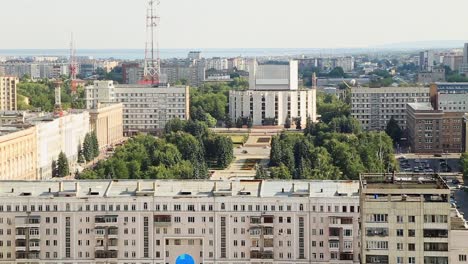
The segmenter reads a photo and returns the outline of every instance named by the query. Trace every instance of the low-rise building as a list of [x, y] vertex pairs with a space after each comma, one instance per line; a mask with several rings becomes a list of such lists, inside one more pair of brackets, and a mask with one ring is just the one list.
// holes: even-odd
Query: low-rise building
[[36, 127], [29, 125], [20, 125], [16, 126], [0, 126], [0, 180], [36, 180], [37, 151], [36, 134]]
[[443, 82], [446, 80], [445, 77], [445, 69], [443, 68], [435, 68], [432, 71], [428, 72], [419, 72], [417, 76], [417, 82], [423, 84], [430, 84], [436, 82]]
[[430, 100], [429, 87], [384, 87], [380, 88], [354, 87], [351, 90], [351, 98], [352, 102], [351, 107], [351, 116], [358, 120], [364, 130], [385, 130], [387, 125], [391, 118], [394, 118], [402, 129], [406, 128], [406, 103], [423, 102], [429, 102]]
[[3, 245], [0, 249], [1, 261], [13, 263], [26, 262], [44, 263], [55, 262], [86, 263], [175, 263], [178, 258], [193, 259], [195, 263], [308, 263], [359, 263], [359, 184], [355, 181], [218, 181], [166, 181], [102, 180], [98, 181], [77, 181], [1, 182], [0, 187], [0, 211], [1, 215], [0, 229], [4, 232], [2, 237]]
[[25, 112], [23, 111], [0, 111], [0, 126], [12, 123], [23, 123], [25, 120]]
[[463, 136], [463, 119], [464, 113], [458, 112], [445, 112], [441, 110], [435, 110], [430, 103], [409, 103], [407, 106], [407, 117], [408, 139], [412, 152], [419, 153], [460, 153], [463, 148], [462, 140]]

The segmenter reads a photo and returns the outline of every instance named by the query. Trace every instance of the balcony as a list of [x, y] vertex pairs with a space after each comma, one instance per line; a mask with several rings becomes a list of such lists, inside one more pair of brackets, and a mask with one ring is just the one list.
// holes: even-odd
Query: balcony
[[16, 252], [16, 260], [29, 260], [34, 259], [38, 260], [40, 257], [40, 253], [38, 252], [34, 252], [18, 251], [20, 252]]
[[112, 250], [96, 250], [95, 253], [95, 258], [100, 259], [113, 258], [117, 258], [118, 254], [118, 251]]
[[95, 226], [99, 227], [100, 226], [118, 226], [118, 216], [114, 215], [106, 215], [104, 216], [96, 216], [95, 219]]
[[388, 228], [367, 228], [366, 231], [366, 235], [370, 237], [377, 236], [383, 237], [387, 237], [389, 235]]
[[154, 215], [154, 225], [157, 227], [166, 227], [171, 225], [171, 215]]
[[251, 251], [250, 254], [250, 259], [272, 259], [274, 258], [274, 254], [273, 251]]
[[15, 226], [18, 228], [37, 227], [37, 229], [40, 225], [40, 216], [24, 216], [26, 217], [20, 216], [22, 217], [15, 217]]

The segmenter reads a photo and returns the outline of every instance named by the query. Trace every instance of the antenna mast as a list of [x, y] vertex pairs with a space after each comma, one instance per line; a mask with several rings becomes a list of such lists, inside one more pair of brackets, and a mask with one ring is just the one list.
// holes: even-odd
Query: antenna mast
[[69, 68], [70, 76], [70, 80], [71, 90], [72, 94], [75, 94], [77, 90], [77, 85], [76, 78], [78, 65], [77, 67], [76, 52], [75, 46], [73, 33], [71, 33], [70, 49]]
[[160, 18], [158, 14], [158, 7], [160, 4], [160, 0], [150, 0], [148, 5], [146, 20], [147, 18], [147, 28], [146, 30], [147, 36], [145, 52], [145, 57], [144, 74], [143, 83], [148, 84], [154, 84], [158, 85], [160, 80], [160, 60], [159, 51], [158, 34], [158, 29]]

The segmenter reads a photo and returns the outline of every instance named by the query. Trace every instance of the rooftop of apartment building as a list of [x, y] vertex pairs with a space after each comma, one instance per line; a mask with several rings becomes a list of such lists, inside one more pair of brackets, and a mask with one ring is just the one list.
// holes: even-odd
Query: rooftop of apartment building
[[385, 173], [381, 174], [360, 174], [360, 184], [362, 192], [385, 192], [395, 190], [402, 193], [413, 192], [422, 194], [434, 192], [437, 190], [441, 190], [451, 192], [447, 184], [439, 174], [409, 173]]
[[433, 111], [434, 109], [430, 103], [428, 102], [424, 102], [422, 103], [408, 103], [409, 108], [410, 107], [416, 111]]
[[468, 232], [468, 225], [462, 214], [456, 209], [454, 208], [452, 208], [451, 213], [451, 222], [450, 220], [451, 227], [450, 225], [451, 230], [467, 230]]
[[30, 128], [33, 125], [27, 124], [7, 124], [9, 125], [4, 125], [0, 126], [0, 136], [4, 136], [9, 134], [17, 132]]
[[271, 181], [257, 180], [223, 181], [191, 180], [187, 181], [171, 180], [100, 180], [90, 181], [85, 181], [0, 181], [0, 197], [39, 197], [43, 198], [52, 197], [125, 197], [144, 196], [185, 198], [222, 197], [267, 197], [279, 198], [296, 197], [314, 197], [318, 198], [337, 197], [359, 197], [359, 181]]

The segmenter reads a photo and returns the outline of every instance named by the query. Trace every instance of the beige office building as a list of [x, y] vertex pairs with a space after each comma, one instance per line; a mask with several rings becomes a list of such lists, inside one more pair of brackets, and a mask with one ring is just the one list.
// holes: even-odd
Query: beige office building
[[0, 111], [13, 111], [17, 110], [17, 85], [19, 81], [20, 80], [16, 77], [1, 77], [0, 75]]
[[95, 109], [89, 109], [90, 122], [91, 130], [96, 132], [97, 137], [100, 148], [103, 149], [107, 147], [112, 146], [123, 141], [123, 105], [119, 103], [110, 103], [106, 104], [101, 104]]
[[175, 263], [179, 257], [193, 258], [194, 263], [214, 264], [255, 263], [359, 263], [359, 207], [358, 182], [346, 181], [222, 181], [162, 181], [102, 180], [98, 181], [40, 182], [1, 182], [0, 187], [0, 228], [1, 232], [0, 263], [152, 263], [156, 264]]
[[23, 127], [9, 126], [2, 126], [0, 129], [0, 180], [33, 180], [37, 179], [36, 176], [37, 153], [36, 132], [35, 127], [27, 126]]
[[[450, 190], [440, 175], [406, 174], [363, 174], [361, 178], [360, 194], [361, 216], [361, 263], [367, 264], [374, 263], [402, 264], [433, 263], [441, 264], [458, 263], [450, 260], [451, 253], [461, 255], [460, 248], [468, 248], [468, 242], [459, 238], [455, 239], [451, 232], [453, 219], [452, 210], [450, 202]], [[467, 224], [463, 221], [463, 227]], [[468, 233], [464, 233], [465, 237]]]

